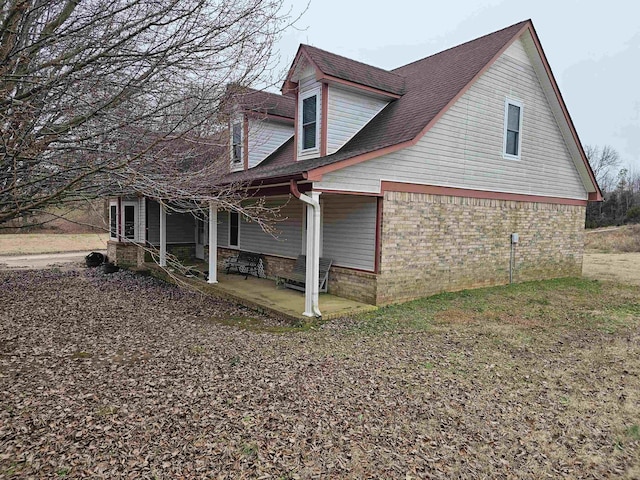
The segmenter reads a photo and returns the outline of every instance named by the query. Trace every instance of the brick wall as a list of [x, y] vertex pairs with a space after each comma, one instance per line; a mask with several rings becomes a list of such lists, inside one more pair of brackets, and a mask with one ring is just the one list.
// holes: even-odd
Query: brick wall
[[510, 233], [518, 233], [520, 238], [515, 248], [515, 265], [513, 276], [515, 282], [567, 276], [580, 276], [582, 268], [583, 238], [585, 207], [527, 202], [466, 198], [415, 193], [386, 192], [384, 198], [381, 259], [376, 298], [376, 304], [385, 304], [407, 300], [446, 291], [509, 283]]
[[[268, 278], [274, 279], [278, 276], [292, 271], [296, 260], [294, 259], [268, 255], [263, 255], [264, 263], [265, 273]], [[218, 268], [224, 268], [224, 259], [238, 255], [238, 250], [218, 247]]]
[[350, 299], [370, 304], [376, 304], [376, 274], [368, 272], [361, 271], [340, 267], [332, 266], [329, 273], [329, 278], [328, 293]]
[[107, 256], [109, 261], [121, 267], [134, 267], [142, 265], [144, 262], [144, 250], [137, 245], [132, 243], [119, 242], [115, 241], [107, 241]]

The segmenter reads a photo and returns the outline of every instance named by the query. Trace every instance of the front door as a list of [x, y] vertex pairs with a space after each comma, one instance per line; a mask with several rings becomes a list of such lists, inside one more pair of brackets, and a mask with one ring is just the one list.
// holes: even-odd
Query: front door
[[197, 219], [196, 222], [196, 231], [195, 235], [196, 239], [195, 245], [196, 244], [195, 252], [196, 258], [204, 260], [205, 257], [204, 252], [204, 248], [206, 241], [206, 225], [203, 220]]

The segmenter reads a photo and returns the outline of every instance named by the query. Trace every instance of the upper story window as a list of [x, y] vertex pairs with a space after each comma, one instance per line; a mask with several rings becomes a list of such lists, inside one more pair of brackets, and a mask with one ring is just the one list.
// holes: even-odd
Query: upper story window
[[504, 130], [504, 139], [503, 156], [506, 158], [514, 158], [519, 159], [521, 151], [522, 117], [523, 110], [522, 103], [511, 99], [506, 99], [505, 103]]
[[317, 126], [318, 122], [318, 94], [313, 94], [302, 98], [302, 113], [301, 117], [302, 129], [302, 150], [312, 150], [318, 148], [318, 130]]
[[232, 162], [240, 162], [242, 158], [242, 123], [238, 122], [233, 124], [232, 129]]

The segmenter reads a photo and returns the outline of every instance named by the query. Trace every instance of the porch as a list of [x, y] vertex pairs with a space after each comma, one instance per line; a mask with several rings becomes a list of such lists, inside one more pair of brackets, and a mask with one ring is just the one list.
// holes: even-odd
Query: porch
[[[222, 269], [217, 272], [218, 283], [212, 284], [206, 282], [201, 279], [184, 278], [205, 293], [209, 293], [221, 296], [252, 309], [267, 312], [292, 321], [308, 321], [309, 317], [303, 315], [305, 304], [305, 293], [289, 289], [277, 284], [275, 280], [250, 276], [246, 280], [244, 275], [232, 273], [228, 274]], [[326, 293], [321, 293], [319, 297], [319, 307], [322, 314], [322, 320], [329, 320], [345, 316], [374, 311], [379, 307]], [[155, 271], [155, 275], [165, 278], [166, 274], [163, 269], [154, 263], [145, 263], [142, 268]], [[191, 266], [202, 272], [207, 271], [207, 263], [200, 262]]]
[[[250, 308], [267, 311], [279, 316], [283, 316], [292, 320], [310, 320], [301, 314], [305, 308], [305, 296], [304, 292], [295, 291], [276, 284], [274, 280], [267, 279], [250, 276], [245, 280], [244, 275], [232, 274], [227, 274], [223, 272], [218, 272], [218, 284], [207, 284], [206, 289], [232, 299], [237, 302]], [[321, 293], [319, 297], [319, 307], [324, 321], [344, 316], [377, 310], [375, 306], [325, 293]]]

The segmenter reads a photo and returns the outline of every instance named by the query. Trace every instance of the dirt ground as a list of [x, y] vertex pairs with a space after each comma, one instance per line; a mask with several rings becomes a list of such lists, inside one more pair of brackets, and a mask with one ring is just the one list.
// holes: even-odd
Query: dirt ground
[[106, 243], [108, 239], [108, 234], [102, 233], [68, 234], [40, 234], [22, 233], [20, 234], [4, 234], [0, 235], [0, 255], [15, 255], [48, 253], [67, 252], [89, 252], [95, 250], [101, 251], [106, 249]]
[[615, 281], [640, 286], [640, 253], [585, 253], [583, 260], [583, 276], [587, 278], [609, 281]]
[[517, 479], [564, 478], [640, 478], [640, 288], [578, 279], [533, 283], [447, 294], [376, 311], [368, 316], [337, 320], [311, 328], [295, 329], [254, 312], [125, 272], [108, 275], [84, 269], [76, 272], [42, 271], [0, 272], [0, 478], [252, 478], [297, 479], [326, 478], [494, 478]]

